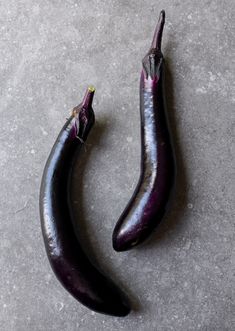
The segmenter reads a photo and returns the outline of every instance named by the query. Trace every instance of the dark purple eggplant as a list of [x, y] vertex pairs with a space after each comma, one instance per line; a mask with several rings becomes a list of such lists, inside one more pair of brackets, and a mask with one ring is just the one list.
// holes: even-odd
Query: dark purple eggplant
[[82, 103], [73, 109], [71, 117], [67, 121], [61, 131], [53, 147], [46, 164], [42, 179], [40, 193], [40, 214], [43, 237], [48, 257], [52, 268], [59, 281], [78, 301], [94, 311], [115, 316], [126, 316], [130, 311], [129, 304], [123, 292], [109, 279], [104, 276], [91, 262], [85, 253], [75, 234], [73, 226], [74, 223], [70, 191], [72, 180], [72, 169], [78, 153], [86, 139], [95, 119], [92, 107], [92, 102], [95, 88], [89, 87]]
[[140, 82], [140, 104], [141, 126], [141, 171], [139, 181], [132, 197], [117, 223], [114, 229], [113, 236], [113, 248], [117, 251], [124, 251], [130, 249], [144, 241], [152, 233], [154, 228], [160, 223], [166, 211], [170, 195], [174, 186], [175, 168], [174, 156], [171, 144], [170, 137], [165, 109], [163, 71], [163, 55], [161, 51], [161, 42], [163, 29], [165, 21], [165, 12], [161, 11], [159, 19], [154, 35], [151, 47], [147, 54], [142, 61], [143, 65]]

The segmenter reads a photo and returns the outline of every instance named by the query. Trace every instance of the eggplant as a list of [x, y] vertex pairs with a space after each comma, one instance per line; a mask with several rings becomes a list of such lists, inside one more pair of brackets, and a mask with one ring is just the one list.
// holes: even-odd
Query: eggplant
[[161, 44], [163, 29], [165, 21], [165, 12], [161, 11], [150, 49], [142, 61], [143, 67], [140, 80], [140, 105], [141, 127], [141, 169], [138, 183], [133, 195], [120, 217], [113, 231], [113, 248], [117, 251], [123, 251], [128, 250], [138, 245], [148, 238], [155, 228], [161, 221], [167, 209], [170, 196], [174, 186], [175, 178], [175, 159], [172, 147], [165, 107], [164, 84], [164, 66], [163, 55], [161, 51]]
[[56, 276], [60, 282], [71, 295], [81, 303], [92, 310], [101, 313], [116, 316], [125, 316], [130, 312], [130, 308], [128, 300], [123, 292], [109, 279], [91, 263], [77, 237], [73, 226], [74, 222], [71, 198], [71, 184], [73, 180], [72, 173], [73, 167], [80, 150], [87, 138], [88, 134], [94, 123], [95, 119], [92, 103], [94, 92], [94, 87], [89, 87], [86, 92], [85, 96], [82, 103], [73, 109], [72, 114], [63, 127], [53, 147], [46, 163], [42, 179], [40, 191], [40, 214], [42, 231], [47, 254], [51, 266]]

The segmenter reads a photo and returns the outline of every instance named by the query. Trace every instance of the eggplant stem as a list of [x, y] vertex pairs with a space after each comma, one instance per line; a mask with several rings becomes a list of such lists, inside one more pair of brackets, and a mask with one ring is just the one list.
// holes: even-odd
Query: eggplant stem
[[154, 34], [153, 40], [151, 45], [151, 49], [157, 49], [161, 51], [161, 47], [162, 35], [165, 22], [165, 12], [163, 9], [160, 13], [159, 18]]
[[87, 89], [83, 100], [82, 103], [82, 107], [87, 108], [91, 107], [95, 90], [94, 86], [90, 85]]

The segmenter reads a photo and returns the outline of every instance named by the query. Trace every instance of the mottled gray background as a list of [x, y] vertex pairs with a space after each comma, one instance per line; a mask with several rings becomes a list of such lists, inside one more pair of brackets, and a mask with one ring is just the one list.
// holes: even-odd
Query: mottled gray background
[[[234, 305], [234, 220], [232, 175], [233, 171], [232, 121], [235, 100], [234, 85], [234, 0], [182, 1], [66, 0], [2, 0], [0, 4], [0, 145], [0, 235], [0, 331], [52, 330], [71, 331], [75, 330], [180, 331], [200, 330], [215, 331], [235, 330]], [[51, 271], [45, 252], [41, 234], [38, 206], [38, 194], [43, 167], [53, 143], [71, 108], [79, 103], [88, 84], [94, 84], [96, 88], [95, 105], [97, 123], [90, 137], [82, 163], [78, 163], [74, 191], [75, 211], [82, 221], [80, 232], [90, 250], [90, 254], [112, 278], [126, 290], [131, 299], [134, 310], [127, 318], [115, 318], [93, 313], [78, 303], [63, 289]], [[138, 85], [141, 60], [150, 43], [159, 12], [163, 7], [166, 11], [166, 23], [163, 42], [163, 49], [167, 62], [166, 84], [168, 108], [178, 162], [177, 191], [172, 209], [162, 225], [145, 245], [132, 251], [118, 254], [112, 250], [111, 237], [113, 226], [134, 189], [139, 173], [140, 146]]]

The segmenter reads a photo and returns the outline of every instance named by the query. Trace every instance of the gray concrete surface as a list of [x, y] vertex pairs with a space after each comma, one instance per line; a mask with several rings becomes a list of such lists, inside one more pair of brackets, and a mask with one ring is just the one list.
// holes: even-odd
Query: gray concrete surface
[[[2, 0], [0, 4], [0, 113], [1, 119], [0, 142], [0, 234], [0, 331], [50, 330], [73, 331], [117, 330], [150, 331], [184, 331], [197, 330], [216, 331], [235, 330], [234, 304], [234, 220], [232, 175], [234, 147], [232, 137], [232, 126], [235, 97], [234, 88], [234, 1], [181, 1], [67, 0]], [[126, 290], [131, 299], [134, 310], [127, 318], [115, 318], [93, 313], [75, 301], [62, 287], [52, 273], [45, 252], [41, 234], [38, 206], [38, 196], [41, 177], [46, 158], [59, 131], [70, 111], [81, 99], [88, 84], [96, 85], [95, 107], [97, 122], [75, 175], [74, 204], [78, 216], [85, 215], [80, 232], [90, 248], [90, 254], [112, 278]], [[176, 196], [170, 212], [162, 225], [145, 245], [132, 251], [118, 254], [112, 250], [111, 237], [113, 227], [131, 194], [138, 179], [140, 152], [138, 84], [142, 58], [148, 48], [159, 12], [163, 7], [167, 12], [163, 44], [163, 48], [167, 63], [167, 99], [170, 119], [178, 161], [178, 172]]]

